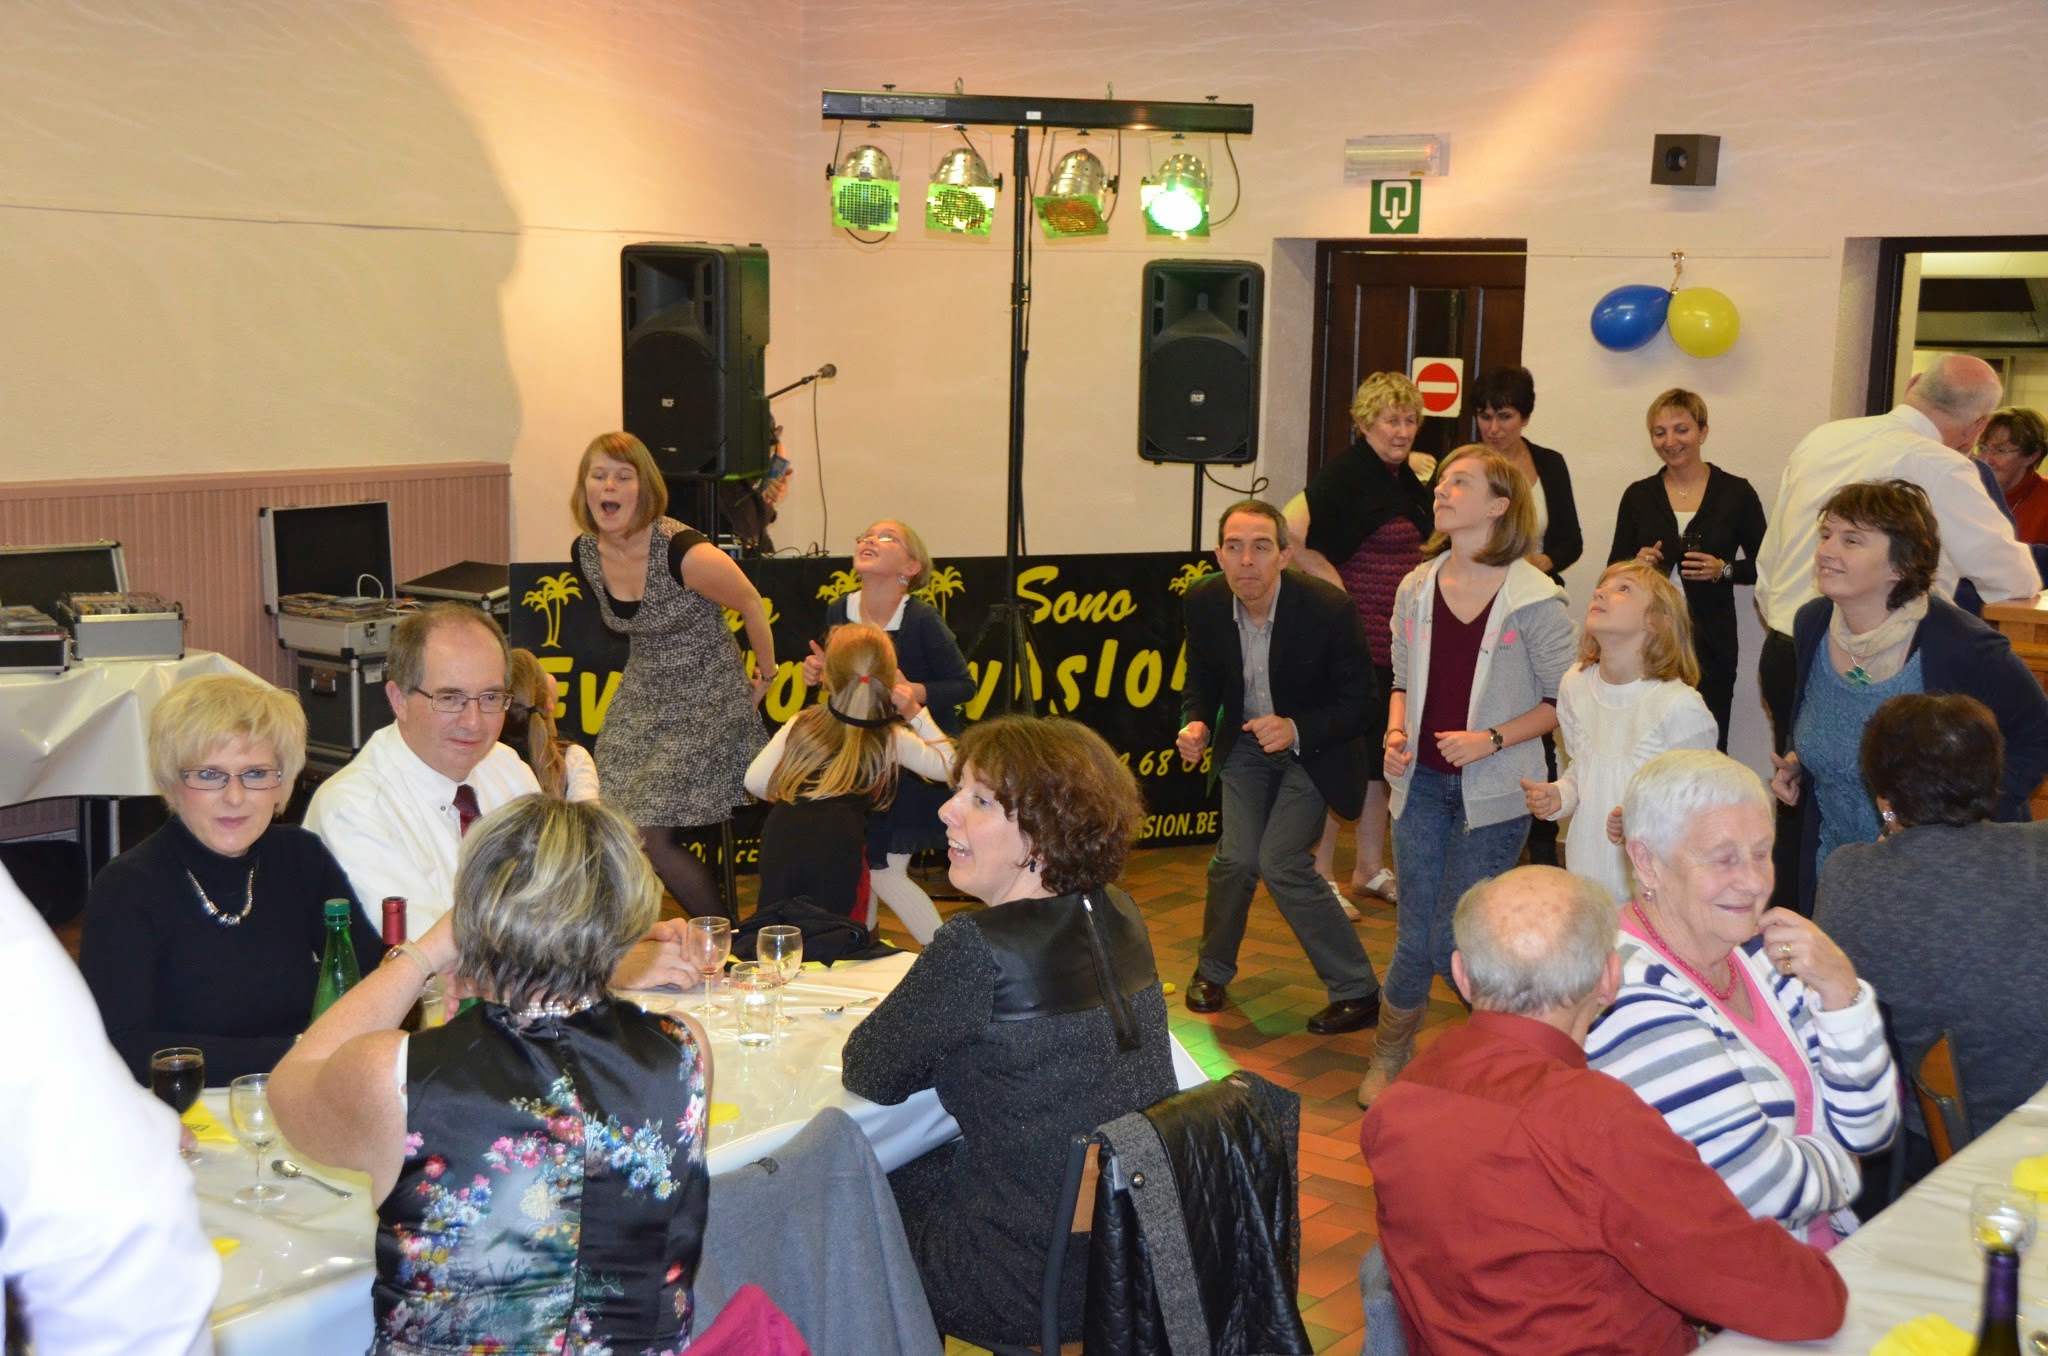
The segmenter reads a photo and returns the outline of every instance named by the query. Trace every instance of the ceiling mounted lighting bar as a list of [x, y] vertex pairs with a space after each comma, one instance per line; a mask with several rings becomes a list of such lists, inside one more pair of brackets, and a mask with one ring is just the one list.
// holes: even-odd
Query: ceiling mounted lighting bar
[[883, 90], [826, 90], [822, 92], [822, 115], [825, 119], [870, 122], [913, 122], [1015, 127], [1030, 126], [1069, 129], [1152, 131], [1221, 135], [1249, 135], [1253, 130], [1253, 105], [1246, 104], [1071, 98], [1032, 98], [1012, 96], [910, 92]]

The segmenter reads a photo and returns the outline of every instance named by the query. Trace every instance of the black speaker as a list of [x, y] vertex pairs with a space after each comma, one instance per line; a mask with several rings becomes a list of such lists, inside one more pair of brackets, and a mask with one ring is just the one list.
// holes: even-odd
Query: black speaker
[[1662, 185], [1711, 187], [1716, 185], [1720, 136], [1705, 134], [1654, 134], [1651, 184]]
[[621, 250], [621, 294], [623, 345], [623, 428], [645, 442], [666, 479], [757, 479], [768, 471], [771, 422], [765, 397], [764, 358], [769, 335], [768, 253], [760, 246], [642, 243]]
[[1252, 262], [1154, 260], [1145, 266], [1139, 397], [1139, 455], [1153, 462], [1243, 464], [1256, 459], [1264, 269]]

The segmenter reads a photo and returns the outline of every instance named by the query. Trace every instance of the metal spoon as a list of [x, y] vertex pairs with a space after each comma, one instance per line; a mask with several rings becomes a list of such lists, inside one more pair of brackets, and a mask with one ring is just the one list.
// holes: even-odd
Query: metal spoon
[[836, 1016], [842, 1014], [850, 1007], [858, 1008], [877, 1001], [878, 995], [863, 998], [850, 1003], [843, 1003], [837, 1006], [821, 1009], [822, 1015]]
[[295, 1162], [287, 1159], [273, 1160], [272, 1169], [279, 1176], [290, 1179], [300, 1179], [320, 1187], [338, 1197], [347, 1198], [352, 1196], [351, 1192], [311, 1175]]

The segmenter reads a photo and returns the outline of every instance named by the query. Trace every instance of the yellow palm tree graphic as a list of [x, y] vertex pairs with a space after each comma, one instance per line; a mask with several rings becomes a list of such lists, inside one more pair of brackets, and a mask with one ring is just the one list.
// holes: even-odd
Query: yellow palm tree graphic
[[1184, 594], [1188, 587], [1213, 573], [1217, 573], [1215, 568], [1205, 563], [1190, 563], [1183, 566], [1178, 575], [1167, 584], [1169, 591], [1178, 594]]
[[964, 589], [964, 582], [957, 568], [950, 565], [937, 570], [928, 584], [915, 595], [938, 608], [943, 618], [947, 610], [947, 599]]
[[818, 599], [829, 602], [856, 590], [860, 587], [860, 580], [851, 570], [834, 570], [826, 582], [818, 590], [816, 595]]
[[538, 587], [525, 593], [522, 604], [547, 616], [548, 626], [543, 648], [560, 648], [559, 636], [564, 606], [569, 599], [582, 597], [572, 571], [566, 571], [551, 577], [542, 577]]

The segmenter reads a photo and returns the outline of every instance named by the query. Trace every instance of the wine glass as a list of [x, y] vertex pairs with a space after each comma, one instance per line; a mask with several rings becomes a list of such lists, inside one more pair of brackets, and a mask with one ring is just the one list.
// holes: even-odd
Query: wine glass
[[728, 978], [737, 999], [738, 1040], [742, 1046], [756, 1047], [768, 1044], [773, 1038], [775, 995], [778, 991], [772, 966], [756, 962], [734, 963]]
[[149, 1059], [151, 1092], [181, 1117], [198, 1099], [204, 1085], [205, 1066], [203, 1051], [194, 1047], [171, 1047], [154, 1052]]
[[1995, 1183], [1977, 1186], [1972, 1193], [1972, 1237], [1980, 1251], [2024, 1255], [2033, 1242], [2036, 1231], [2036, 1198], [2034, 1193], [2002, 1184]]
[[706, 1024], [710, 1022], [713, 1010], [712, 991], [713, 981], [722, 969], [730, 953], [731, 925], [728, 919], [718, 916], [691, 918], [687, 924], [688, 942], [687, 956], [704, 974], [704, 991], [701, 1015]]
[[285, 1193], [261, 1180], [263, 1152], [279, 1137], [274, 1116], [268, 1100], [269, 1073], [257, 1073], [238, 1077], [230, 1083], [229, 1104], [232, 1129], [237, 1138], [252, 1153], [255, 1167], [255, 1178], [251, 1185], [236, 1192], [234, 1198], [238, 1204], [255, 1205], [281, 1199]]
[[757, 959], [772, 972], [771, 982], [776, 988], [776, 1025], [791, 1025], [794, 1020], [783, 1015], [781, 987], [794, 979], [801, 970], [804, 937], [800, 928], [787, 925], [776, 925], [761, 928], [757, 934]]

